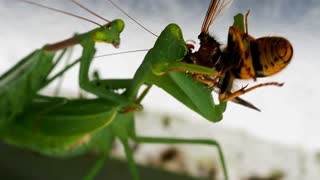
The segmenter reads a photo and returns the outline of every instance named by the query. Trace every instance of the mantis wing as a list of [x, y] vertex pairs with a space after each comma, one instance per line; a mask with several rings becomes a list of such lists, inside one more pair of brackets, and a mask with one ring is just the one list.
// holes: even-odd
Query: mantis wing
[[48, 98], [46, 101], [34, 102], [30, 104], [24, 114], [18, 116], [3, 138], [3, 140], [9, 144], [31, 149], [40, 153], [56, 157], [76, 155], [86, 152], [92, 147], [97, 145], [96, 140], [97, 142], [100, 136], [111, 138], [112, 136], [104, 130], [104, 134], [101, 134], [101, 130], [105, 129], [110, 122], [115, 118], [117, 109], [113, 106], [100, 99], [84, 100], [67, 100], [60, 98]]
[[11, 69], [3, 75], [1, 76], [0, 81], [0, 132], [2, 132], [11, 122], [17, 114], [22, 112], [26, 104], [30, 102], [33, 96], [42, 88], [45, 83], [47, 77], [53, 68], [54, 66], [53, 60], [54, 54], [50, 52], [42, 50], [36, 50], [21, 61], [17, 64]]

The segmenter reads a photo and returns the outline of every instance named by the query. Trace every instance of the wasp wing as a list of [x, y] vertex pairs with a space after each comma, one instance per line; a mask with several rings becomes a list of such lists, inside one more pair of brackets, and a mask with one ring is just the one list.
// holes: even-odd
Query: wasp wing
[[208, 30], [213, 21], [220, 15], [221, 15], [222, 11], [232, 3], [232, 0], [211, 0], [209, 7], [201, 29], [201, 32], [204, 33], [208, 34]]

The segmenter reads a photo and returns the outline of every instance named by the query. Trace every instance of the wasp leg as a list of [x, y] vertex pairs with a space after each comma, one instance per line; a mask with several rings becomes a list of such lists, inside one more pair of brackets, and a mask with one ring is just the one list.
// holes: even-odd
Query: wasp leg
[[272, 82], [267, 82], [269, 83], [264, 83], [258, 84], [254, 86], [247, 89], [245, 88], [247, 87], [244, 87], [230, 94], [224, 93], [219, 95], [220, 102], [226, 102], [234, 99], [241, 95], [242, 95], [255, 89], [266, 86], [277, 86], [281, 87], [283, 84], [284, 83]]
[[218, 78], [209, 79], [204, 76], [201, 74], [193, 74], [193, 77], [198, 81], [202, 83], [207, 85], [209, 87], [213, 87], [216, 83], [216, 79]]
[[193, 77], [198, 81], [202, 83], [207, 85], [209, 87], [214, 87], [218, 82], [221, 78], [223, 74], [224, 74], [236, 66], [231, 66], [227, 68], [222, 71], [218, 72], [217, 73], [215, 76], [211, 76], [200, 74], [193, 74]]

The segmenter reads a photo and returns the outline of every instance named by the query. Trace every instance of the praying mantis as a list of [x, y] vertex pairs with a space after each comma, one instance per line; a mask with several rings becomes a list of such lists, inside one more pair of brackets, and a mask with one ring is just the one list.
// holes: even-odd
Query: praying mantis
[[[161, 88], [191, 109], [210, 121], [217, 122], [222, 119], [222, 114], [226, 107], [226, 103], [214, 104], [210, 88], [194, 79], [189, 72], [215, 76], [217, 72], [210, 68], [194, 64], [181, 62], [189, 51], [179, 26], [175, 24], [168, 24], [159, 36], [154, 45], [148, 52], [132, 79], [100, 79], [90, 80], [89, 75], [90, 66], [95, 54], [95, 43], [100, 42], [111, 44], [118, 48], [120, 44], [120, 35], [124, 28], [124, 21], [117, 19], [99, 27], [86, 33], [78, 34], [71, 38], [54, 44], [49, 44], [31, 54], [2, 76], [0, 80], [3, 99], [10, 97], [2, 106], [0, 126], [1, 130], [1, 139], [5, 142], [20, 147], [28, 148], [43, 154], [55, 157], [67, 157], [82, 154], [92, 150], [99, 152], [100, 158], [84, 179], [93, 179], [99, 171], [108, 155], [115, 138], [119, 139], [123, 145], [133, 179], [140, 179], [129, 144], [129, 140], [142, 143], [194, 144], [215, 146], [218, 150], [221, 165], [225, 179], [229, 179], [223, 153], [220, 145], [217, 141], [209, 139], [194, 139], [163, 137], [147, 137], [138, 135], [135, 130], [134, 117], [134, 112], [142, 108], [141, 102], [151, 87], [155, 85]], [[39, 90], [47, 85], [54, 79], [60, 76], [78, 62], [80, 62], [79, 79], [79, 87], [97, 97], [92, 99], [70, 99], [59, 97], [42, 96], [37, 94]], [[47, 77], [64, 54], [64, 50], [54, 63], [53, 58], [56, 51], [75, 45], [79, 45], [83, 48], [81, 57], [52, 77]], [[25, 69], [30, 76], [23, 78], [15, 75]], [[142, 85], [147, 86], [141, 94], [138, 93]], [[23, 1], [40, 6], [44, 6], [28, 1]], [[126, 89], [121, 93], [117, 92], [118, 89]], [[15, 95], [9, 90], [16, 89]], [[32, 91], [26, 91], [30, 86]], [[32, 64], [29, 66], [22, 66], [25, 64]], [[82, 7], [78, 2], [72, 1]], [[19, 100], [17, 96], [24, 98]], [[7, 80], [8, 76], [13, 78]]]

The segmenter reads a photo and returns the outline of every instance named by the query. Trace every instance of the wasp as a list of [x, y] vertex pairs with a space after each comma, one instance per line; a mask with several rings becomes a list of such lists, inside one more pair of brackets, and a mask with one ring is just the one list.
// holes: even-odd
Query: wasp
[[209, 67], [218, 72], [217, 75], [213, 76], [198, 74], [192, 74], [199, 81], [211, 87], [219, 93], [219, 102], [224, 102], [231, 101], [259, 111], [261, 111], [252, 104], [240, 98], [239, 96], [260, 87], [271, 86], [282, 86], [284, 83], [273, 82], [261, 83], [249, 88], [246, 86], [232, 92], [235, 79], [255, 79], [259, 77], [267, 77], [277, 73], [286, 67], [292, 59], [293, 53], [293, 48], [290, 42], [286, 38], [275, 36], [271, 36], [256, 38], [248, 34], [248, 28], [247, 19], [249, 14], [249, 10], [243, 19], [245, 27], [242, 29], [238, 26], [234, 25], [229, 28], [228, 35], [227, 46], [222, 49], [220, 44], [208, 31], [210, 26], [214, 20], [231, 1], [217, 0], [211, 0], [209, 7], [202, 26], [200, 35], [198, 37], [200, 44], [198, 51], [192, 52], [192, 45], [189, 46], [190, 50], [184, 60], [186, 62]]

